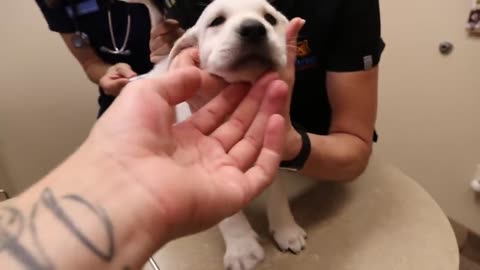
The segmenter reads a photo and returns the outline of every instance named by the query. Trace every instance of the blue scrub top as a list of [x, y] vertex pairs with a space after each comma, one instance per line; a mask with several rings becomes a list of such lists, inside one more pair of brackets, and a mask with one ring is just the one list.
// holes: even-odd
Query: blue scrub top
[[[71, 15], [72, 3], [77, 4], [78, 16], [78, 24], [79, 30], [87, 34], [89, 37], [91, 45], [101, 59], [110, 64], [115, 64], [121, 62], [129, 64], [137, 74], [142, 74], [151, 70], [154, 66], [150, 61], [150, 54], [149, 43], [151, 26], [148, 11], [144, 5], [138, 4], [129, 4], [120, 1], [116, 1], [108, 7], [105, 3], [109, 1], [92, 0], [62, 1], [59, 6], [52, 8], [47, 7], [45, 0], [36, 0], [50, 30], [59, 33], [73, 33], [77, 30]], [[131, 14], [131, 28], [129, 40], [126, 48], [132, 52], [130, 56], [115, 55], [103, 52], [99, 49], [102, 45], [112, 49], [114, 48], [111, 40], [108, 21], [108, 9], [110, 8], [112, 16], [113, 30], [115, 34], [117, 46], [121, 47], [124, 41], [127, 27], [127, 15]], [[98, 99], [99, 107], [98, 117], [111, 105], [115, 98], [106, 94], [99, 86], [99, 97]]]

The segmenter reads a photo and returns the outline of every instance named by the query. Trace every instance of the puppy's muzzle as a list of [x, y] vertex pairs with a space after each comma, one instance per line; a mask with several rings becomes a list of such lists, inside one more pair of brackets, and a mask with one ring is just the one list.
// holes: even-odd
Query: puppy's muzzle
[[266, 41], [267, 31], [264, 25], [260, 22], [256, 20], [252, 19], [247, 19], [241, 23], [238, 29], [238, 33], [240, 36], [242, 41], [250, 43], [260, 43]]

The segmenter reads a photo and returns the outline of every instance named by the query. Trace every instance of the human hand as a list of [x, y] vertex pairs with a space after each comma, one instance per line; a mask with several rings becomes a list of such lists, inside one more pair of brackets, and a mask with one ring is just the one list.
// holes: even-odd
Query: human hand
[[[290, 109], [292, 93], [295, 80], [295, 66], [297, 51], [297, 41], [298, 35], [305, 22], [302, 18], [294, 18], [288, 24], [286, 33], [287, 51], [287, 64], [284, 69], [280, 71], [280, 78], [287, 83], [289, 91], [288, 98], [282, 113], [286, 123], [286, 145], [285, 150], [282, 156], [282, 160], [290, 160], [297, 156], [302, 146], [301, 136], [300, 135], [293, 126], [290, 119]], [[199, 53], [197, 48], [186, 48], [175, 57], [170, 65], [170, 70], [180, 69], [191, 66], [200, 66]], [[200, 89], [193, 97], [189, 98], [188, 103], [192, 111], [196, 111], [218, 94], [218, 89]], [[271, 78], [276, 80], [275, 76]], [[268, 75], [272, 76], [276, 75]]]
[[[173, 70], [180, 69], [193, 66], [200, 67], [200, 60], [198, 48], [190, 47], [192, 48], [187, 48], [181, 51], [177, 56], [173, 58], [172, 62], [170, 63], [169, 70]], [[187, 102], [191, 110], [194, 112], [198, 110], [209, 101], [218, 94], [221, 89], [215, 88], [204, 88], [206, 89], [201, 89], [195, 93], [195, 95], [188, 99]]]
[[300, 134], [295, 129], [292, 125], [290, 118], [290, 108], [293, 89], [295, 81], [295, 67], [297, 51], [297, 41], [298, 35], [305, 22], [302, 18], [294, 18], [289, 23], [287, 27], [286, 37], [287, 45], [287, 64], [285, 68], [279, 72], [281, 79], [287, 83], [289, 91], [288, 92], [288, 98], [282, 112], [286, 125], [286, 146], [282, 158], [284, 160], [290, 160], [296, 157], [300, 151], [302, 142]]
[[150, 36], [150, 41], [149, 45], [151, 54], [150, 55], [150, 61], [155, 64], [167, 57], [175, 42], [184, 32], [177, 21], [168, 19], [153, 27]]
[[107, 71], [104, 76], [100, 79], [99, 84], [106, 94], [113, 96], [118, 96], [123, 87], [128, 83], [130, 78], [137, 76], [137, 75], [128, 64], [124, 63], [118, 63], [106, 69]]
[[[280, 161], [284, 138], [284, 120], [279, 114], [286, 100], [287, 88], [285, 83], [267, 75], [251, 88], [241, 84], [228, 85], [196, 68], [185, 68], [156, 79], [149, 79], [132, 82], [125, 88], [112, 106], [96, 124], [86, 143], [93, 152], [116, 164], [122, 175], [126, 175], [130, 180], [122, 184], [131, 186], [128, 190], [141, 190], [135, 202], [143, 206], [138, 212], [150, 218], [148, 231], [154, 238], [162, 231], [161, 224], [166, 224], [166, 233], [172, 238], [199, 231], [212, 226], [224, 218], [238, 211], [270, 184]], [[174, 125], [174, 106], [192, 96], [200, 88], [215, 89], [221, 93], [185, 121]], [[232, 116], [225, 121], [227, 114]]]

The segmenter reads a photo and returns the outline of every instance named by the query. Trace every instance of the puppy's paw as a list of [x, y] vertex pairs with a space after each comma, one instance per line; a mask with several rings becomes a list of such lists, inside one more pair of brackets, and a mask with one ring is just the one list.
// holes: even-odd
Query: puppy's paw
[[277, 227], [270, 229], [274, 239], [278, 246], [283, 252], [290, 251], [295, 254], [297, 254], [305, 248], [307, 235], [305, 231], [299, 226], [295, 223], [291, 223], [287, 224], [280, 224]]
[[251, 235], [236, 239], [227, 245], [226, 253], [224, 259], [224, 266], [226, 270], [253, 270], [263, 260], [265, 256], [263, 247], [259, 244], [257, 240], [256, 235]]

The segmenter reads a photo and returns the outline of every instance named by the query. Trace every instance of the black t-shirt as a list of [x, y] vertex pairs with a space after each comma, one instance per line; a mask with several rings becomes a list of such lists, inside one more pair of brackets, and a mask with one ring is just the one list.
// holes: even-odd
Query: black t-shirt
[[[297, 48], [296, 77], [293, 93], [291, 108], [291, 120], [314, 134], [328, 134], [331, 121], [331, 110], [326, 87], [326, 75], [328, 71], [339, 72], [349, 72], [367, 70], [378, 65], [385, 45], [381, 37], [381, 29], [379, 0], [275, 0], [271, 3], [289, 18], [301, 17], [307, 21], [298, 37]], [[191, 0], [177, 0], [174, 5], [164, 6], [164, 11], [168, 17], [178, 19], [183, 28], [191, 27], [199, 16], [203, 5], [200, 0], [196, 0], [196, 4]], [[377, 140], [376, 131], [372, 137]]]
[[[35, 0], [44, 16], [50, 30], [59, 33], [73, 33], [78, 30], [87, 34], [90, 40], [91, 46], [102, 60], [110, 64], [115, 64], [121, 62], [129, 64], [137, 74], [142, 74], [149, 71], [154, 67], [149, 58], [150, 52], [149, 47], [150, 31], [151, 27], [150, 20], [147, 8], [141, 4], [128, 4], [124, 2], [117, 1], [107, 7], [104, 0], [89, 0], [63, 1], [60, 6], [53, 8], [47, 7], [44, 0]], [[112, 43], [108, 19], [108, 7], [111, 10], [112, 26], [117, 46], [121, 47], [125, 39], [127, 27], [127, 18], [129, 13], [131, 17], [131, 27], [130, 36], [126, 48], [132, 52], [129, 56], [115, 55], [101, 51], [100, 47], [105, 46], [110, 49], [114, 48]], [[99, 86], [99, 116], [109, 107], [114, 100], [113, 96], [106, 95], [103, 90]], [[78, 29], [76, 29], [72, 14], [72, 8], [71, 3], [77, 4], [78, 18]]]
[[[273, 4], [289, 18], [298, 17], [303, 17], [307, 21], [299, 36], [297, 46], [296, 79], [293, 93], [291, 109], [291, 119], [298, 125], [302, 126], [312, 133], [321, 134], [328, 134], [331, 121], [331, 110], [326, 87], [326, 75], [328, 71], [346, 72], [367, 70], [378, 65], [385, 45], [381, 37], [381, 30], [379, 0], [274, 0]], [[136, 50], [126, 62], [132, 64], [136, 72], [141, 73], [150, 68], [148, 43], [150, 27], [147, 10], [141, 6], [135, 5], [131, 7], [132, 13], [132, 36], [129, 43], [130, 48]], [[193, 25], [205, 6], [201, 0], [178, 0], [174, 1], [156, 1], [167, 16], [178, 20], [185, 30]], [[92, 40], [98, 40], [97, 45], [110, 44], [106, 11], [103, 10], [92, 19], [92, 15], [83, 17], [83, 30], [91, 36]], [[50, 11], [46, 9], [43, 0], [36, 0], [40, 5], [51, 29], [58, 32], [66, 31], [71, 33], [73, 29], [67, 14], [62, 10]], [[123, 38], [126, 20], [125, 5], [118, 4], [118, 9], [112, 10], [114, 17], [119, 19], [115, 21], [115, 30], [119, 39]], [[107, 59], [112, 56], [103, 55], [99, 52], [102, 58], [115, 63], [125, 59]], [[124, 40], [117, 40], [118, 44]], [[376, 142], [376, 133], [373, 138]]]

